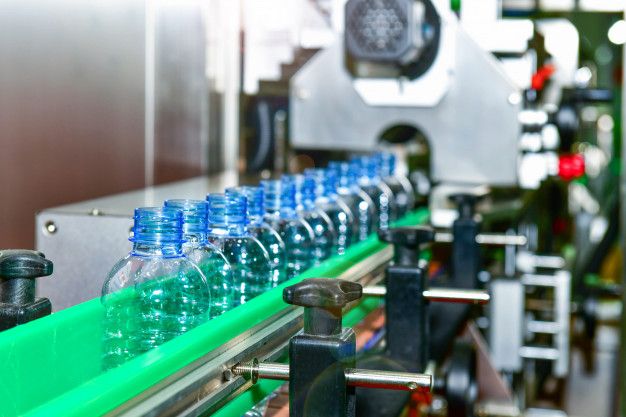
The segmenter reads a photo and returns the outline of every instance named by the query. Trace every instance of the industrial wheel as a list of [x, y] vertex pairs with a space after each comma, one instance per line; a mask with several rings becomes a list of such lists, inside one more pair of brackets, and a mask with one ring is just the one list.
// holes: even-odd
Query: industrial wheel
[[477, 397], [478, 391], [476, 379], [476, 353], [474, 348], [468, 342], [457, 342], [454, 346], [447, 373], [446, 372], [445, 394], [448, 405], [448, 417], [472, 417], [474, 414], [474, 407]]

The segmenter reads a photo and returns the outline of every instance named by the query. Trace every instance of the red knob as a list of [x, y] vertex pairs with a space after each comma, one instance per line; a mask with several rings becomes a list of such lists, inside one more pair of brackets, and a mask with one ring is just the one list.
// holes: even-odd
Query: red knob
[[582, 154], [571, 154], [569, 155], [561, 155], [559, 158], [559, 175], [563, 180], [568, 181], [583, 176], [585, 173], [585, 163], [584, 158]]

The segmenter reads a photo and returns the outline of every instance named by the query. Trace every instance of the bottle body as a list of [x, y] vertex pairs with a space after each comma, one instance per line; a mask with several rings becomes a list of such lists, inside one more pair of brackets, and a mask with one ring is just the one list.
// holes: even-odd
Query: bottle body
[[268, 252], [259, 241], [248, 232], [247, 197], [234, 193], [212, 194], [207, 195], [208, 207], [208, 241], [216, 247], [226, 258], [231, 266], [233, 281], [233, 305], [238, 306], [263, 293], [272, 288], [272, 266]]
[[300, 209], [298, 213], [306, 223], [308, 223], [313, 232], [313, 247], [312, 249], [313, 261], [312, 265], [315, 266], [334, 255], [337, 254], [337, 249], [338, 239], [334, 225], [329, 217], [321, 210], [314, 206]]
[[413, 188], [408, 178], [399, 176], [391, 176], [383, 178], [383, 182], [387, 185], [395, 197], [396, 217], [400, 218], [407, 214], [411, 210], [415, 207], [415, 197]]
[[276, 230], [275, 230], [268, 224], [264, 222], [249, 225], [248, 230], [251, 235], [257, 239], [268, 252], [272, 266], [272, 286], [274, 287], [287, 280], [286, 263], [286, 251], [284, 242]]
[[103, 369], [113, 368], [209, 320], [211, 299], [207, 280], [198, 267], [182, 253], [182, 212], [166, 208], [144, 208], [135, 210], [135, 225], [133, 229], [133, 251], [113, 267], [103, 285], [101, 301], [104, 308]]
[[197, 265], [201, 272], [205, 275], [211, 294], [210, 318], [216, 317], [233, 308], [234, 304], [233, 300], [234, 296], [233, 289], [234, 285], [232, 271], [230, 264], [222, 253], [214, 246], [206, 242], [189, 242], [183, 245], [183, 251], [190, 261]]
[[394, 195], [397, 212], [396, 214], [398, 218], [404, 216], [408, 211], [413, 209], [415, 205], [415, 194], [413, 186], [408, 178], [397, 173], [396, 166], [397, 156], [390, 152], [379, 152], [373, 158], [375, 166], [374, 174], [380, 176], [384, 184], [386, 184]]
[[235, 307], [245, 303], [257, 296], [271, 289], [273, 280], [272, 273], [272, 268], [268, 253], [258, 240], [249, 235], [241, 236], [219, 235], [210, 233], [208, 238], [209, 242], [218, 248], [224, 255], [230, 264], [232, 269], [233, 291], [233, 306]]
[[347, 188], [342, 188], [338, 189], [338, 198], [342, 201], [355, 213], [353, 233], [357, 241], [362, 241], [367, 239], [369, 235], [375, 232], [377, 228], [377, 211], [374, 203], [367, 193], [356, 186], [351, 189]]
[[374, 203], [378, 217], [376, 225], [376, 229], [385, 229], [389, 227], [391, 221], [395, 220], [397, 217], [397, 212], [395, 202], [395, 198], [388, 186], [381, 182], [366, 180], [362, 180], [359, 185], [362, 190], [367, 194]]
[[333, 224], [337, 237], [337, 247], [336, 251], [338, 255], [343, 255], [349, 246], [356, 240], [358, 240], [358, 231], [356, 221], [349, 206], [337, 196], [331, 197], [322, 197], [316, 201], [317, 207], [327, 215]]
[[313, 231], [308, 223], [297, 217], [268, 216], [267, 221], [272, 228], [278, 232], [285, 245], [286, 263], [286, 273], [287, 279], [291, 279], [300, 274], [313, 265]]
[[247, 214], [249, 221], [247, 228], [248, 233], [255, 237], [268, 252], [272, 266], [272, 286], [274, 287], [287, 279], [286, 270], [286, 252], [285, 245], [278, 233], [269, 225], [264, 220], [264, 216], [265, 212], [264, 207], [265, 196], [263, 188], [259, 186], [240, 186], [227, 189], [225, 193], [243, 196], [247, 199]]

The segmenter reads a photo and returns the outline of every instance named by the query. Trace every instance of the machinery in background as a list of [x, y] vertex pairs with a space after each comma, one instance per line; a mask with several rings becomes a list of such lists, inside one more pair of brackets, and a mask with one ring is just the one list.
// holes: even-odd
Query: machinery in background
[[[571, 362], [572, 324], [584, 320], [587, 335], [591, 335], [597, 313], [591, 313], [599, 290], [616, 297], [615, 288], [590, 289], [583, 283], [602, 261], [616, 238], [617, 222], [616, 174], [611, 174], [608, 161], [613, 152], [600, 142], [613, 141], [611, 111], [613, 91], [594, 87], [591, 69], [580, 64], [580, 40], [576, 28], [567, 19], [502, 19], [499, 2], [463, 1], [457, 14], [446, 0], [349, 0], [343, 10], [343, 24], [327, 47], [306, 53], [306, 59], [285, 67], [281, 81], [262, 84], [259, 95], [270, 90], [282, 102], [274, 120], [287, 121], [288, 131], [281, 125], [281, 169], [293, 169], [292, 162], [321, 166], [334, 154], [356, 154], [391, 145], [405, 156], [418, 139], [424, 155], [415, 178], [428, 178], [430, 184], [425, 188], [433, 227], [457, 227], [464, 221], [469, 228], [464, 234], [450, 232], [453, 248], [435, 250], [435, 264], [444, 264], [445, 275], [465, 274], [483, 277], [477, 285], [489, 287], [493, 299], [481, 318], [476, 317], [490, 346], [490, 365], [502, 377], [496, 385], [507, 389], [506, 399], [520, 412], [534, 403], [562, 407]], [[459, 193], [482, 193], [490, 189], [489, 198], [477, 205], [476, 215], [460, 217], [450, 196]], [[477, 243], [481, 222], [486, 229], [527, 239], [521, 244], [496, 243], [499, 249]], [[580, 142], [582, 130], [593, 122], [596, 127]], [[576, 262], [571, 255], [572, 241], [576, 250]]]
[[[102, 406], [111, 415], [191, 415], [225, 413], [246, 395], [257, 401], [274, 390], [250, 415], [271, 417], [285, 411], [285, 387], [268, 389], [263, 380], [288, 381], [290, 416], [352, 417], [412, 415], [449, 416], [564, 416], [568, 391], [582, 350], [588, 372], [595, 366], [593, 341], [604, 314], [602, 301], [622, 295], [621, 285], [600, 279], [616, 239], [618, 204], [613, 143], [614, 125], [605, 108], [614, 98], [611, 91], [595, 88], [589, 66], [579, 67], [579, 38], [573, 26], [565, 20], [500, 19], [498, 0], [464, 0], [459, 12], [445, 0], [347, 0], [342, 27], [325, 47], [300, 48], [291, 64], [283, 65], [281, 81], [262, 82], [257, 96], [245, 96], [242, 114], [245, 171], [265, 177], [310, 166], [323, 167], [329, 160], [388, 147], [401, 156], [417, 197], [409, 209], [410, 226], [385, 229], [349, 250], [350, 254], [318, 267], [338, 280], [306, 280], [285, 288], [281, 299], [274, 290], [212, 324], [230, 339], [218, 341], [210, 327], [173, 342], [168, 353], [182, 361], [166, 376], [145, 375], [141, 368], [132, 368], [147, 384], [139, 395]], [[164, 198], [197, 196], [235, 185], [241, 180], [234, 174], [193, 180], [47, 210], [37, 214], [37, 246], [57, 264], [54, 280], [42, 280], [37, 290], [60, 311], [100, 295], [100, 280], [84, 280], [85, 276], [103, 277], [114, 259], [126, 251], [131, 208], [157, 204]], [[51, 312], [49, 301], [33, 299], [31, 277], [0, 275], [0, 311], [7, 289], [25, 289], [25, 304], [38, 305], [37, 316]], [[86, 302], [76, 314], [90, 324], [85, 333], [94, 339], [97, 309]], [[107, 375], [90, 375], [67, 390], [79, 390], [105, 382]], [[81, 345], [70, 326], [58, 335], [65, 345]], [[611, 404], [610, 392], [602, 392], [602, 403]], [[108, 390], [101, 398], [112, 399]]]

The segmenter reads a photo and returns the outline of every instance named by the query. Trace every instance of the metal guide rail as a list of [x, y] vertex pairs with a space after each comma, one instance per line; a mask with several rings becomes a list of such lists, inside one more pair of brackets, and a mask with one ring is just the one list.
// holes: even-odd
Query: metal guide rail
[[[229, 401], [251, 387], [254, 382], [233, 374], [231, 370], [236, 364], [249, 362], [256, 358], [260, 361], [275, 361], [286, 356], [289, 340], [303, 329], [303, 309], [290, 306], [216, 349], [208, 353], [140, 395], [121, 405], [106, 415], [111, 416], [137, 417], [142, 416], [197, 416], [213, 413]], [[355, 264], [336, 278], [372, 285], [381, 280], [384, 269], [393, 256], [393, 249], [389, 246]], [[354, 308], [358, 303], [347, 306], [347, 310]]]

